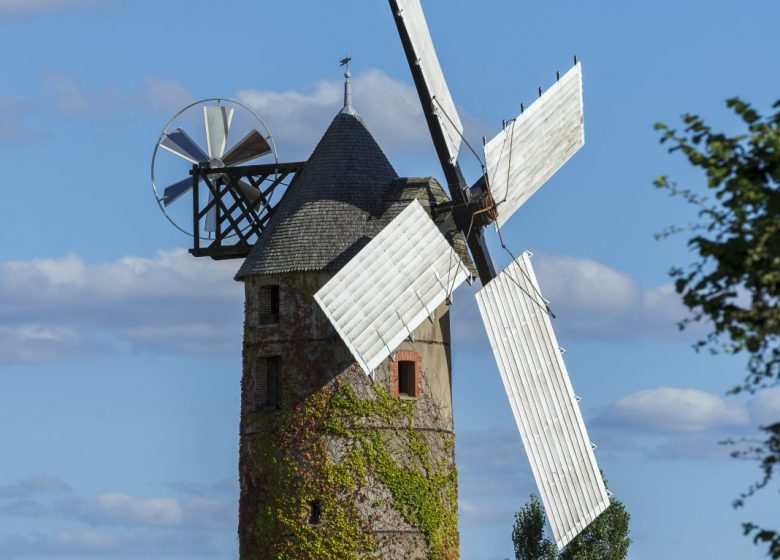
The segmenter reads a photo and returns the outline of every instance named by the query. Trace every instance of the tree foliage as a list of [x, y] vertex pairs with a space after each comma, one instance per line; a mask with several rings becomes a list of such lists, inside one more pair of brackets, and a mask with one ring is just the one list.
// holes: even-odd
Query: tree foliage
[[536, 495], [531, 495], [529, 501], [515, 515], [515, 522], [512, 534], [516, 560], [622, 560], [626, 558], [631, 541], [629, 537], [629, 525], [630, 517], [622, 502], [613, 498], [607, 509], [589, 525], [559, 553], [554, 543], [544, 535], [545, 511]]
[[[764, 118], [749, 104], [735, 97], [725, 102], [742, 121], [745, 132], [732, 136], [715, 131], [697, 115], [687, 114], [683, 116], [684, 129], [678, 131], [660, 123], [655, 127], [662, 132], [661, 143], [671, 143], [670, 152], [681, 152], [691, 165], [705, 171], [710, 198], [703, 197], [688, 189], [681, 189], [663, 175], [654, 184], [698, 207], [700, 221], [685, 228], [671, 227], [660, 236], [687, 231], [693, 233], [687, 244], [698, 254], [697, 260], [687, 268], [674, 268], [669, 272], [675, 280], [675, 288], [692, 314], [679, 325], [683, 328], [695, 321], [707, 320], [711, 326], [708, 336], [697, 343], [697, 348], [707, 347], [714, 352], [724, 352], [747, 355], [747, 376], [732, 392], [753, 391], [780, 383], [780, 99], [774, 105], [775, 113]], [[780, 422], [762, 428], [767, 439], [731, 454], [737, 458], [754, 459], [759, 463], [763, 476], [734, 502], [735, 508], [743, 505], [745, 499], [767, 485], [780, 466]], [[780, 533], [745, 522], [744, 531], [758, 543], [766, 543], [770, 557], [780, 559]]]
[[612, 499], [608, 508], [572, 541], [566, 546], [559, 556], [560, 560], [622, 560], [626, 558], [631, 541], [629, 537], [629, 524], [630, 516], [621, 501]]
[[515, 522], [513, 527], [512, 536], [516, 560], [554, 560], [558, 557], [556, 547], [552, 541], [544, 536], [544, 510], [537, 496], [532, 494], [528, 503], [519, 511], [515, 515]]
[[[715, 201], [701, 197], [692, 190], [679, 188], [665, 176], [657, 178], [654, 185], [699, 207], [700, 222], [689, 227], [694, 234], [687, 243], [699, 257], [689, 268], [672, 268], [675, 288], [693, 315], [681, 324], [708, 319], [712, 326], [711, 334], [698, 345], [735, 354], [746, 352], [749, 359], [747, 377], [737, 391], [744, 389], [752, 390], [776, 383], [780, 377], [780, 194], [780, 110], [768, 117], [763, 117], [747, 103], [735, 98], [726, 101], [747, 127], [746, 133], [731, 136], [715, 131], [696, 115], [683, 115], [684, 129], [679, 131], [660, 123], [655, 127], [662, 132], [661, 143], [671, 143], [670, 152], [682, 152], [690, 164], [706, 173], [708, 187]], [[673, 228], [664, 233], [678, 232], [681, 228]], [[780, 100], [773, 107], [780, 109]]]

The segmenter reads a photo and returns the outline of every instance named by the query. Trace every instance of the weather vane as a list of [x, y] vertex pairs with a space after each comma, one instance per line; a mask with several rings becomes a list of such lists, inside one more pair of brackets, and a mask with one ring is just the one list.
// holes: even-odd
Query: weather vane
[[351, 57], [347, 56], [340, 60], [340, 66], [346, 67], [344, 75], [345, 79], [344, 94], [344, 105], [342, 112], [350, 114], [356, 114], [352, 106], [351, 78], [351, 74], [349, 69], [349, 65], [352, 59]]

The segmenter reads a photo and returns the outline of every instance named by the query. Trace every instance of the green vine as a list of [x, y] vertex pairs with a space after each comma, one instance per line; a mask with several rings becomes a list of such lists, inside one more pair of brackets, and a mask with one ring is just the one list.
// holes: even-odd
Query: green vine
[[[277, 558], [282, 560], [379, 559], [381, 554], [365, 512], [365, 489], [380, 483], [390, 495], [391, 503], [385, 504], [382, 498], [376, 497], [371, 509], [387, 504], [400, 513], [407, 523], [424, 534], [428, 545], [428, 558], [436, 560], [457, 559], [457, 475], [451, 460], [435, 461], [423, 434], [413, 426], [415, 401], [399, 399], [377, 384], [373, 385], [367, 398], [359, 397], [349, 383], [338, 380], [305, 397], [298, 403], [284, 410], [254, 414], [244, 420], [244, 430], [255, 434], [242, 437], [242, 461], [248, 462], [242, 469], [250, 468], [256, 489], [249, 487], [242, 490], [257, 494], [257, 500], [242, 500], [241, 559]], [[321, 507], [322, 524], [309, 524], [308, 519], [311, 503], [316, 499]], [[436, 433], [437, 440], [444, 439], [444, 454], [450, 458], [454, 441], [451, 434]]]

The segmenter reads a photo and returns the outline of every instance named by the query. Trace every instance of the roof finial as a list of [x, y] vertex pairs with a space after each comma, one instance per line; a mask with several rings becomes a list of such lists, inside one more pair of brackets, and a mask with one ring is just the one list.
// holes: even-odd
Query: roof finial
[[352, 106], [351, 78], [351, 74], [349, 68], [349, 64], [352, 59], [348, 56], [340, 61], [340, 65], [346, 67], [344, 75], [345, 79], [344, 94], [344, 106], [341, 112], [344, 113], [354, 115], [355, 112]]

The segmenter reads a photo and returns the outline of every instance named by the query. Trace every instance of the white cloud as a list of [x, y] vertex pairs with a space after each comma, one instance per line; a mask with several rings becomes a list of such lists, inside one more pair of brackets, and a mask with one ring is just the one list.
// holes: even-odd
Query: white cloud
[[761, 437], [758, 427], [780, 421], [780, 388], [764, 390], [749, 400], [725, 399], [718, 395], [691, 388], [659, 387], [637, 392], [618, 399], [606, 408], [589, 423], [594, 441], [598, 441], [601, 454], [638, 453], [652, 459], [727, 459], [736, 448], [720, 443], [726, 441], [740, 441], [742, 437], [750, 438]]
[[[551, 303], [551, 308], [556, 315], [553, 325], [558, 332], [574, 339], [628, 340], [640, 337], [665, 338], [681, 336], [676, 323], [687, 314], [671, 284], [652, 288], [643, 288], [631, 277], [605, 265], [586, 258], [542, 254], [534, 257], [533, 262], [543, 294]], [[459, 288], [457, 306], [453, 313], [453, 336], [456, 343], [482, 344], [487, 342], [479, 312], [473, 294], [479, 286]], [[692, 326], [688, 337], [697, 332]]]
[[84, 530], [86, 531], [59, 531], [53, 535], [52, 540], [54, 544], [68, 548], [73, 547], [79, 547], [107, 549], [116, 545], [117, 540], [114, 536], [96, 531]]
[[49, 74], [43, 78], [43, 91], [37, 98], [21, 100], [8, 97], [0, 97], [0, 144], [13, 144], [39, 141], [48, 137], [48, 132], [41, 131], [31, 118], [42, 115], [74, 119], [101, 126], [113, 126], [117, 120], [142, 112], [152, 112], [168, 117], [195, 100], [193, 96], [182, 84], [175, 80], [151, 76], [145, 77], [137, 87], [127, 90], [114, 86], [108, 86], [94, 92], [85, 92], [72, 77], [62, 74]]
[[[172, 79], [148, 76], [134, 88], [122, 88], [110, 85], [87, 91], [69, 75], [54, 73], [44, 77], [42, 98], [29, 106], [38, 111], [94, 123], [110, 123], [112, 117], [126, 116], [131, 112], [141, 110], [171, 115], [196, 99], [182, 83]], [[283, 160], [303, 159], [307, 158], [343, 104], [343, 80], [320, 80], [305, 89], [284, 91], [244, 89], [235, 93], [235, 98], [259, 113], [269, 126]], [[382, 148], [388, 152], [411, 154], [427, 153], [435, 162], [433, 148], [416, 91], [410, 83], [392, 78], [379, 69], [370, 69], [353, 77], [353, 98], [355, 107]], [[25, 119], [2, 119], [4, 101], [0, 98], [0, 138], [19, 139], [25, 128]], [[460, 108], [460, 114], [467, 136], [473, 140], [489, 132], [486, 125]], [[20, 104], [19, 100], [5, 99], [6, 103]]]
[[141, 84], [134, 89], [125, 90], [111, 85], [93, 93], [85, 93], [72, 77], [62, 74], [50, 74], [44, 78], [47, 106], [53, 108], [57, 115], [91, 119], [99, 118], [103, 119], [107, 116], [125, 114], [130, 111], [143, 110], [159, 111], [165, 114], [171, 114], [194, 101], [194, 97], [182, 84], [175, 80], [150, 76], [144, 78]]
[[223, 496], [219, 499], [198, 497], [183, 499], [168, 496], [144, 498], [138, 498], [123, 493], [109, 492], [85, 499], [73, 499], [52, 503], [48, 511], [95, 526], [112, 526], [130, 528], [156, 527], [183, 530], [212, 530], [235, 529], [237, 510], [237, 493]]
[[[210, 484], [198, 484], [194, 486], [222, 494], [219, 499], [214, 498], [136, 497], [121, 492], [108, 492], [85, 498], [78, 496], [64, 480], [54, 477], [31, 477], [0, 488], [0, 516], [7, 518], [33, 517], [42, 529], [25, 534], [6, 531], [0, 537], [0, 558], [73, 557], [121, 558], [213, 557], [232, 553], [237, 519], [237, 489], [234, 483], [228, 486], [227, 479]], [[217, 543], [226, 546], [227, 550], [216, 551]], [[1, 523], [7, 530], [14, 526]]]
[[[110, 84], [87, 90], [68, 74], [52, 73], [43, 77], [43, 91], [36, 101], [0, 97], [0, 143], [35, 138], [40, 135], [28, 130], [27, 120], [32, 113], [37, 112], [99, 124], [111, 123], [113, 118], [125, 117], [132, 112], [149, 110], [169, 117], [196, 99], [183, 84], [174, 79], [148, 76], [134, 87], [122, 88]], [[284, 160], [306, 159], [343, 104], [343, 82], [339, 80], [321, 80], [303, 91], [239, 90], [234, 97], [259, 113], [269, 126]], [[391, 78], [379, 70], [371, 69], [353, 78], [355, 106], [383, 149], [412, 153], [428, 150], [432, 154], [432, 146], [415, 88], [408, 83]], [[462, 117], [472, 134], [483, 134], [485, 126], [465, 113]]]
[[184, 250], [160, 252], [153, 258], [124, 257], [110, 263], [88, 264], [75, 254], [53, 259], [0, 262], [0, 359], [7, 362], [25, 362], [55, 359], [72, 354], [106, 347], [110, 340], [127, 342], [142, 348], [176, 352], [219, 353], [237, 350], [241, 338], [243, 286], [232, 279], [239, 264], [234, 261], [217, 262], [193, 258]]
[[641, 428], [650, 431], [672, 433], [710, 432], [725, 429], [745, 427], [755, 428], [764, 425], [780, 422], [780, 387], [762, 390], [747, 402], [727, 402], [723, 397], [695, 389], [683, 389], [675, 387], [660, 387], [630, 394], [619, 399], [605, 409], [596, 421], [615, 427]]
[[38, 476], [28, 478], [0, 487], [0, 514], [17, 516], [54, 517], [80, 521], [95, 526], [116, 526], [128, 528], [162, 527], [192, 530], [235, 528], [235, 519], [237, 511], [238, 487], [235, 478], [224, 479], [211, 484], [179, 483], [170, 485], [186, 495], [184, 499], [171, 496], [137, 498], [121, 492], [106, 492], [87, 498], [78, 497], [67, 482], [57, 477]]
[[[308, 157], [330, 122], [343, 105], [343, 80], [321, 80], [306, 90], [298, 91], [240, 90], [237, 94], [238, 99], [254, 109], [268, 124], [285, 159]], [[418, 154], [422, 149], [432, 152], [432, 145], [416, 90], [407, 82], [393, 79], [379, 69], [371, 69], [353, 76], [353, 105], [384, 150]], [[483, 134], [484, 125], [461, 110], [461, 116], [470, 134]]]
[[686, 311], [672, 286], [668, 284], [653, 288], [643, 288], [630, 276], [590, 259], [565, 256], [540, 255], [535, 258], [534, 265], [546, 298], [551, 301], [551, 307], [558, 317], [557, 325], [565, 332], [584, 338], [624, 338], [641, 335], [666, 337], [680, 335], [676, 323], [686, 316]]
[[77, 85], [74, 79], [64, 74], [52, 74], [45, 77], [44, 84], [46, 91], [54, 109], [61, 114], [68, 114], [91, 115], [96, 116], [98, 112], [96, 106], [97, 104], [88, 98]]
[[761, 390], [748, 404], [748, 409], [754, 421], [761, 426], [765, 426], [780, 422], [780, 387]]
[[37, 325], [24, 324], [19, 326], [9, 327], [0, 326], [0, 363], [31, 363], [57, 360], [97, 349], [98, 345], [92, 341], [88, 341], [75, 330], [68, 327]]
[[615, 427], [638, 428], [654, 431], [677, 433], [688, 433], [709, 431], [723, 428], [744, 427], [750, 424], [750, 416], [743, 405], [728, 403], [719, 396], [692, 388], [659, 387], [655, 389], [640, 391], [621, 398], [608, 407], [599, 420], [608, 423]]
[[0, 16], [16, 16], [40, 14], [87, 8], [98, 6], [104, 4], [105, 0], [0, 0]]
[[135, 526], [139, 525], [170, 526], [181, 524], [184, 516], [183, 509], [178, 500], [171, 498], [148, 498], [140, 499], [117, 493], [105, 493], [79, 503], [74, 509], [78, 517], [90, 523], [98, 525], [107, 524], [130, 525]]
[[[338, 80], [316, 82], [308, 91], [284, 91], [242, 90], [237, 93], [238, 99], [255, 110], [267, 121], [280, 149], [294, 151], [297, 157], [307, 157], [343, 104], [343, 82]], [[382, 147], [387, 149], [408, 143], [410, 149], [418, 149], [428, 141], [416, 91], [406, 83], [394, 80], [379, 70], [371, 70], [353, 77], [354, 105]]]
[[[155, 258], [125, 257], [106, 264], [87, 264], [78, 256], [0, 263], [0, 348], [6, 361], [24, 361], [54, 358], [106, 346], [92, 335], [90, 330], [103, 329], [110, 335], [146, 348], [199, 353], [234, 350], [240, 339], [242, 287], [231, 279], [238, 264], [228, 261], [218, 262], [193, 258], [183, 250], [159, 253]], [[667, 287], [643, 290], [628, 276], [596, 262], [572, 257], [539, 256], [536, 264], [545, 292], [558, 316], [555, 326], [570, 335], [582, 338], [623, 338], [635, 336], [670, 336], [677, 331], [674, 323], [682, 313], [676, 295]], [[455, 309], [453, 333], [456, 341], [485, 341], [484, 330], [472, 297], [466, 292]]]
[[187, 104], [195, 101], [193, 94], [182, 84], [176, 80], [157, 77], [149, 76], [144, 78], [142, 86], [134, 92], [129, 93], [129, 103], [139, 107], [145, 107], [165, 112], [171, 112], [180, 110]]
[[238, 504], [234, 501], [229, 501], [197, 498], [190, 500], [185, 503], [183, 523], [188, 526], [206, 529], [216, 529], [235, 530], [237, 523], [237, 518]]

